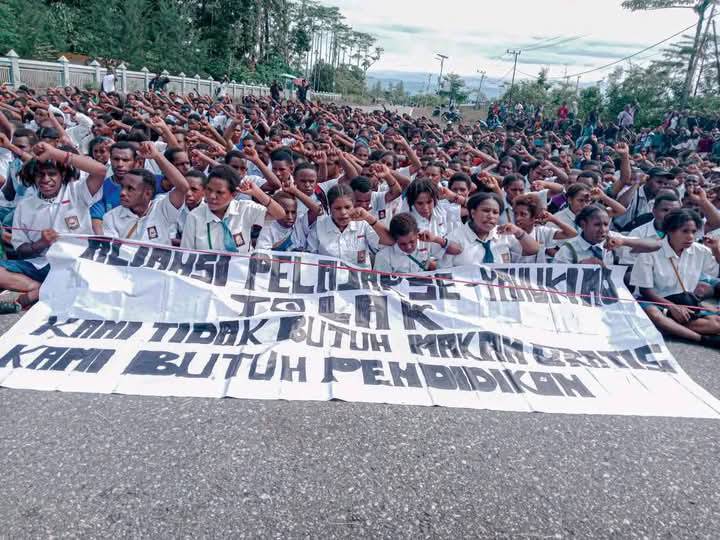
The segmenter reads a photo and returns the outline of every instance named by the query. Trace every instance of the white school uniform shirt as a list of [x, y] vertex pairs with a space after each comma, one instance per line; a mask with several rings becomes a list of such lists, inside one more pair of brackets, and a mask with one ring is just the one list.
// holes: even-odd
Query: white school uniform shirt
[[533, 263], [542, 264], [547, 263], [548, 258], [546, 252], [547, 249], [557, 246], [558, 241], [553, 238], [558, 231], [558, 229], [545, 225], [536, 225], [530, 234], [530, 236], [538, 242], [540, 249], [536, 255], [525, 256], [521, 255], [514, 259], [513, 262], [524, 263]]
[[[602, 251], [602, 255], [601, 259], [606, 267], [614, 264], [614, 254], [612, 251], [605, 249], [605, 242], [595, 245], [591, 244], [584, 239], [581, 233], [577, 236], [562, 243], [552, 262], [560, 264], [578, 264], [582, 261], [596, 256], [591, 249], [595, 246], [599, 247]], [[620, 236], [617, 234], [609, 231], [609, 236]]]
[[[448, 241], [458, 243], [463, 249], [462, 253], [458, 255], [452, 255], [446, 254], [443, 258], [440, 266], [444, 268], [467, 265], [482, 264], [485, 257], [485, 247], [474, 231], [470, 227], [469, 222], [456, 229], [448, 236]], [[522, 248], [519, 241], [512, 235], [499, 235], [496, 226], [490, 233], [485, 241], [489, 241], [495, 264], [507, 264], [512, 262], [522, 255]]]
[[66, 133], [71, 139], [73, 141], [73, 145], [84, 155], [88, 155], [88, 146], [93, 137], [92, 130], [94, 121], [82, 113], [78, 112], [75, 115], [76, 124], [73, 126], [65, 129]]
[[[33, 231], [17, 230], [12, 230], [12, 245], [16, 249], [23, 244], [40, 240], [42, 230], [53, 229], [58, 233], [87, 234], [93, 234], [89, 210], [91, 206], [102, 198], [102, 187], [93, 195], [89, 192], [86, 181], [77, 180], [62, 186], [57, 196], [53, 199], [42, 199], [37, 191], [31, 190], [18, 202], [13, 219], [13, 227], [17, 229], [33, 229]], [[38, 256], [27, 260], [38, 269], [44, 267], [48, 262], [44, 252]]]
[[307, 235], [309, 234], [310, 228], [308, 221], [308, 213], [301, 218], [298, 218], [293, 227], [289, 228], [283, 226], [277, 221], [273, 221], [264, 225], [257, 240], [257, 248], [260, 249], [286, 251], [305, 251], [307, 244]]
[[[182, 235], [183, 230], [184, 232], [186, 222], [191, 210], [184, 204], [179, 210], [178, 218], [175, 226], [177, 234]], [[207, 205], [203, 199], [194, 210], [202, 206]]]
[[[203, 204], [190, 212], [186, 221], [181, 243], [182, 247], [192, 249], [225, 251], [224, 234], [224, 229], [219, 218], [211, 211], [207, 205]], [[254, 225], [263, 226], [266, 212], [266, 208], [251, 201], [233, 199], [228, 206], [224, 218], [233, 236], [238, 252], [247, 253], [252, 250], [251, 241], [251, 230]]]
[[[630, 283], [635, 286], [643, 288], [651, 288], [659, 295], [665, 298], [670, 295], [682, 293], [684, 284], [685, 291], [692, 293], [699, 283], [701, 274], [717, 277], [719, 272], [719, 266], [710, 249], [700, 244], [696, 243], [684, 250], [679, 257], [671, 247], [666, 236], [662, 242], [660, 250], [650, 253], [639, 254], [631, 272]], [[673, 263], [682, 280], [681, 284], [673, 268]]]
[[[338, 178], [319, 183], [316, 184], [316, 189], [320, 189], [324, 193], [326, 202], [327, 202], [327, 194], [330, 189], [338, 183]], [[297, 204], [297, 212], [298, 218], [307, 214], [309, 209], [301, 200], [296, 198]], [[324, 213], [325, 210], [321, 200], [315, 191], [314, 191], [309, 197], [322, 208]]]
[[[643, 239], [660, 239], [664, 237], [664, 234], [656, 229], [654, 224], [655, 220], [654, 219], [649, 222], [634, 229], [627, 234], [628, 237]], [[631, 248], [624, 246], [619, 249], [620, 259], [619, 263], [623, 265], [633, 265], [638, 257], [638, 254], [632, 252]]]
[[347, 263], [363, 268], [370, 268], [370, 250], [377, 250], [379, 243], [379, 236], [366, 221], [351, 221], [344, 231], [340, 231], [329, 214], [319, 217], [315, 225], [311, 230], [307, 240], [308, 252], [335, 257]]
[[[416, 219], [419, 231], [428, 231], [443, 238], [448, 237], [450, 229], [448, 222], [448, 217], [445, 210], [437, 204], [433, 210], [430, 219], [426, 219], [417, 212], [414, 207], [410, 211], [411, 215]], [[428, 245], [429, 251], [429, 256], [434, 258], [439, 259], [445, 254], [445, 249], [438, 244], [433, 243]]]
[[445, 212], [448, 234], [457, 228], [461, 227], [463, 223], [462, 220], [462, 208], [459, 204], [453, 203], [445, 199], [443, 199], [438, 201], [438, 207]]
[[576, 215], [577, 214], [573, 213], [569, 206], [568, 206], [563, 209], [558, 211], [554, 215], [560, 220], [574, 228], [579, 234], [581, 230], [575, 223]]
[[164, 245], [171, 245], [171, 241], [176, 233], [176, 225], [181, 211], [171, 203], [169, 196], [166, 194], [151, 201], [146, 213], [142, 216], [138, 216], [128, 208], [120, 206], [113, 209], [103, 215], [103, 234], [115, 238], [127, 239], [147, 242]]
[[411, 274], [425, 271], [429, 258], [429, 251], [427, 243], [418, 241], [416, 248], [411, 254], [407, 254], [399, 248], [397, 244], [382, 248], [376, 255], [373, 269], [382, 272], [389, 272], [406, 273]]

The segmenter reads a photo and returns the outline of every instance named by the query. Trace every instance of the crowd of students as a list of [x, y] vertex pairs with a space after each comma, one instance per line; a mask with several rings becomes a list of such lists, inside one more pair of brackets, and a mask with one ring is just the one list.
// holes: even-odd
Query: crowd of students
[[309, 252], [336, 257], [356, 267], [393, 273], [414, 273], [462, 265], [522, 262], [627, 266], [627, 280], [655, 325], [667, 335], [716, 347], [720, 338], [720, 314], [703, 302], [719, 293], [720, 170], [712, 153], [671, 147], [660, 153], [630, 126], [613, 131], [613, 140], [591, 129], [578, 137], [558, 118], [549, 126], [543, 116], [518, 115], [490, 128], [482, 122], [439, 125], [436, 121], [383, 111], [369, 113], [331, 103], [247, 97], [236, 103], [227, 96], [178, 95], [161, 91], [128, 93], [82, 91], [68, 87], [36, 92], [24, 86], [16, 90], [0, 87], [0, 219], [4, 225], [0, 288], [20, 293], [15, 300], [0, 303], [2, 313], [15, 313], [37, 301], [40, 286], [50, 270], [45, 253], [61, 234], [88, 234], [201, 250], [249, 253], [256, 249]]

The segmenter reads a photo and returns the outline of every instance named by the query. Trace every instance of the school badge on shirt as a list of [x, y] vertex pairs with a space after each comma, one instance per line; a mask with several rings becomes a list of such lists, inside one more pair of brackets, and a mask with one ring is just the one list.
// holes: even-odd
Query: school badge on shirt
[[240, 247], [244, 245], [245, 241], [243, 236], [242, 233], [238, 233], [232, 236], [236, 245], [236, 247]]
[[151, 226], [147, 228], [147, 235], [150, 240], [152, 240], [157, 239], [159, 235], [158, 234], [157, 228], [155, 226]]
[[66, 225], [69, 230], [75, 230], [79, 228], [80, 226], [79, 218], [76, 216], [67, 216], [66, 218], [65, 216], [65, 221]]

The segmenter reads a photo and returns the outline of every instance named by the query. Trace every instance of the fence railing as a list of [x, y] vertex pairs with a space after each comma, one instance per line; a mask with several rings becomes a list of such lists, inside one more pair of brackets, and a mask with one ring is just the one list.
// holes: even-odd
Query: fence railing
[[[22, 85], [35, 89], [42, 90], [53, 87], [73, 86], [82, 89], [98, 88], [107, 70], [95, 60], [87, 66], [70, 63], [64, 56], [59, 58], [57, 62], [49, 62], [21, 59], [13, 49], [0, 59], [0, 84], [6, 83], [16, 88]], [[183, 72], [177, 75], [170, 75], [166, 70], [160, 74], [168, 77], [170, 81], [166, 87], [166, 91], [184, 95], [192, 92], [196, 94], [214, 96], [214, 92], [221, 83], [210, 77], [205, 79], [197, 75], [188, 78]], [[128, 70], [123, 63], [116, 68], [116, 90], [123, 93], [148, 90], [150, 81], [157, 75], [144, 67], [139, 71]], [[226, 93], [234, 99], [240, 99], [246, 96], [270, 96], [270, 87], [248, 84], [241, 82], [232, 81], [227, 85]], [[337, 101], [341, 99], [341, 94], [319, 92], [309, 92], [309, 98], [327, 101]], [[283, 93], [286, 98], [292, 97], [292, 90], [285, 89]]]

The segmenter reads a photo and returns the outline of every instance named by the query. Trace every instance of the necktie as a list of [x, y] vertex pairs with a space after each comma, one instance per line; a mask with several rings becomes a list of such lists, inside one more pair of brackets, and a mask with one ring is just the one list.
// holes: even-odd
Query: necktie
[[495, 262], [491, 247], [491, 241], [489, 240], [486, 241], [478, 240], [483, 246], [485, 251], [484, 256], [482, 262], [484, 264], [492, 264]]
[[230, 229], [226, 220], [229, 218], [225, 218], [220, 222], [223, 229], [223, 241], [225, 250], [229, 252], [238, 252], [238, 249], [232, 233]]
[[603, 261], [603, 252], [602, 248], [596, 245], [594, 245], [590, 247], [590, 251], [594, 257], [602, 261]]

